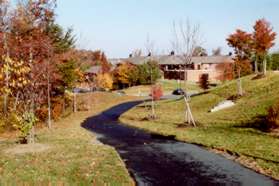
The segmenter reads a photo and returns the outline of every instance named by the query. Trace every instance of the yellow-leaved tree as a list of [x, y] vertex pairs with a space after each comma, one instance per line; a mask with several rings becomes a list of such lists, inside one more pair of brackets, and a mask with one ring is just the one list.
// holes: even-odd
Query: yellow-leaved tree
[[[20, 61], [14, 60], [9, 57], [2, 57], [3, 64], [1, 65], [0, 66], [0, 93], [5, 96], [8, 97], [15, 97], [17, 98], [19, 94], [30, 81], [28, 80], [28, 76], [27, 76], [30, 71], [30, 68], [22, 61]], [[13, 104], [16, 105], [17, 103]], [[17, 101], [17, 99], [14, 100]]]
[[102, 73], [98, 74], [96, 78], [96, 82], [97, 86], [104, 89], [109, 90], [113, 89], [113, 80], [112, 76], [108, 73], [100, 74]]

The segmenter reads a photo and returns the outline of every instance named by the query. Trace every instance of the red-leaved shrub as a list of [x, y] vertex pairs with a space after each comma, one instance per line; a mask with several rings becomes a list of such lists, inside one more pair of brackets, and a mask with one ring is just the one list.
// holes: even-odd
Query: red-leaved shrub
[[36, 117], [41, 121], [46, 121], [46, 120], [48, 116], [48, 108], [44, 106], [44, 107], [41, 108], [36, 110]]
[[161, 85], [154, 85], [153, 87], [152, 85], [151, 91], [151, 95], [155, 101], [160, 100], [163, 95], [163, 91]]
[[199, 85], [200, 87], [205, 90], [209, 89], [209, 75], [207, 74], [203, 74], [200, 76]]
[[63, 113], [64, 103], [64, 102], [63, 98], [57, 97], [59, 98], [56, 98], [52, 99], [52, 110], [51, 115], [52, 113], [52, 119], [57, 120], [60, 118]]

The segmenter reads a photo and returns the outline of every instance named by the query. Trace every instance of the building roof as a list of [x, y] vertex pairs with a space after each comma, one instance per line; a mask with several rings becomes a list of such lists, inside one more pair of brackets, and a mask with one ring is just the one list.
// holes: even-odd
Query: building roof
[[[177, 65], [183, 64], [185, 63], [182, 56], [174, 55], [160, 55], [162, 56], [146, 57], [135, 57], [124, 59], [122, 60], [128, 61], [134, 64], [139, 65], [147, 62], [151, 60], [159, 61], [157, 62], [161, 65], [168, 65], [172, 64]], [[199, 64], [210, 64], [229, 63], [233, 63], [233, 60], [231, 56], [204, 56], [202, 57], [192, 57], [192, 63]], [[120, 61], [119, 59], [118, 62]]]
[[101, 66], [94, 66], [90, 67], [87, 71], [86, 69], [85, 73], [90, 74], [98, 74], [101, 70]]

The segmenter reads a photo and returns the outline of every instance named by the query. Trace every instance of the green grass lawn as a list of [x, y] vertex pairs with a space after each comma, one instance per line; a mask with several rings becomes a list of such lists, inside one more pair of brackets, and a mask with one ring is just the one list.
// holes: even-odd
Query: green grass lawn
[[55, 123], [53, 130], [43, 129], [37, 129], [37, 143], [43, 144], [49, 147], [46, 151], [39, 153], [15, 154], [6, 152], [7, 149], [19, 147], [15, 144], [15, 139], [7, 139], [0, 142], [0, 185], [47, 185], [51, 184], [56, 185], [134, 185], [122, 161], [115, 150], [108, 146], [98, 143], [95, 136], [80, 126], [87, 117], [95, 115], [108, 108], [114, 105], [130, 99], [131, 98], [120, 98], [112, 94], [99, 93], [84, 95], [79, 99], [85, 99], [94, 103], [91, 111], [77, 113], [70, 116]]
[[[180, 81], [180, 83], [179, 83], [175, 80], [158, 80], [158, 84], [161, 84], [164, 92], [166, 94], [172, 93], [175, 89], [180, 88], [190, 91], [201, 91], [201, 90], [197, 84], [195, 83], [186, 82], [188, 83], [186, 85], [184, 81]], [[151, 86], [149, 85], [144, 85], [140, 86], [136, 86], [125, 89], [123, 91], [128, 95], [138, 96], [139, 95], [139, 91], [142, 95], [147, 95], [149, 94], [151, 90]]]
[[255, 76], [250, 76], [243, 78], [243, 87], [245, 91], [245, 96], [237, 101], [234, 107], [214, 113], [207, 112], [218, 103], [236, 94], [236, 90], [237, 86], [235, 81], [231, 81], [211, 90], [210, 93], [192, 98], [191, 105], [193, 114], [199, 126], [197, 128], [185, 127], [181, 127], [184, 122], [184, 104], [183, 100], [165, 101], [160, 101], [157, 106], [156, 111], [159, 119], [152, 121], [145, 121], [142, 119], [148, 116], [148, 111], [143, 107], [139, 106], [126, 113], [120, 118], [122, 122], [134, 126], [150, 131], [166, 135], [175, 135], [178, 140], [199, 144], [207, 147], [221, 150], [225, 152], [230, 152], [240, 157], [242, 163], [246, 164], [245, 161], [252, 162], [252, 168], [279, 179], [279, 137], [278, 133], [267, 133], [258, 129], [261, 116], [265, 116], [269, 107], [277, 100], [279, 100], [279, 75], [271, 73], [265, 78], [257, 80], [251, 80]]

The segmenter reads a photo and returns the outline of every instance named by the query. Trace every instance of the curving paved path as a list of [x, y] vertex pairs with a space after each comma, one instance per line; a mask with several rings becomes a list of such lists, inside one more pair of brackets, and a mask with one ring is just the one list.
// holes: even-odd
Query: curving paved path
[[141, 130], [122, 125], [117, 121], [120, 115], [133, 107], [141, 103], [140, 101], [121, 104], [110, 109], [97, 116], [87, 119], [82, 126], [87, 129], [92, 131], [98, 135], [98, 140], [105, 144], [112, 146], [116, 149], [125, 163], [129, 171], [138, 185], [165, 185], [169, 186], [174, 185], [241, 185], [254, 186], [279, 185], [279, 183], [267, 177], [257, 173], [219, 155], [210, 152], [197, 146], [172, 140], [159, 138], [153, 135], [146, 133]]

